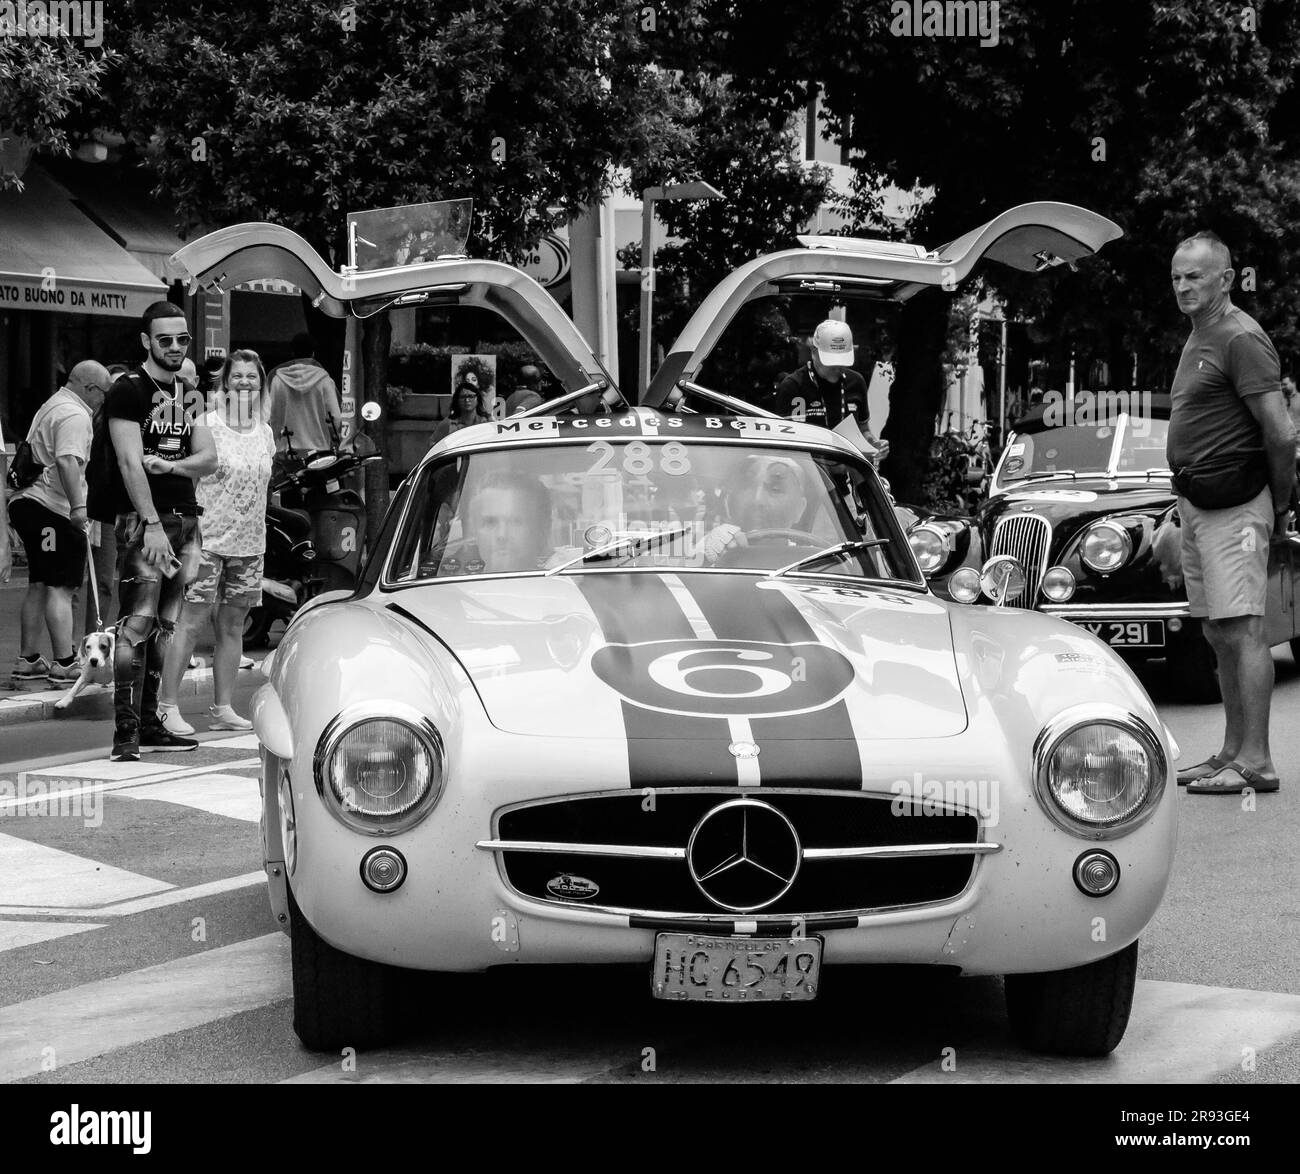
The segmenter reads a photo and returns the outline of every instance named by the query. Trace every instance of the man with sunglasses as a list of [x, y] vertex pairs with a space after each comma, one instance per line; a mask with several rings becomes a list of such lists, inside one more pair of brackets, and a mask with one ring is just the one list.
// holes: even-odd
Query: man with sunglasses
[[194, 750], [197, 741], [167, 732], [156, 712], [163, 661], [181, 608], [184, 584], [196, 571], [200, 539], [195, 480], [216, 470], [217, 454], [208, 428], [198, 423], [180, 376], [191, 339], [183, 309], [164, 301], [151, 304], [143, 314], [141, 342], [147, 354], [143, 364], [114, 383], [105, 405], [109, 451], [105, 471], [116, 517], [119, 614], [115, 653], [115, 727], [112, 760], [135, 761], [143, 750]]

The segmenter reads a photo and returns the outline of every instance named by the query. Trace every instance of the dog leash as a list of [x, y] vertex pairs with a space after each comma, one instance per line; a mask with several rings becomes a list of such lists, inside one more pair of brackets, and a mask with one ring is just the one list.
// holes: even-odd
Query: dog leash
[[103, 630], [98, 598], [97, 578], [94, 564], [93, 547], [90, 542], [88, 533], [87, 538], [87, 557], [90, 581], [90, 588], [91, 592], [90, 601], [94, 609], [95, 624], [94, 631], [98, 632]]

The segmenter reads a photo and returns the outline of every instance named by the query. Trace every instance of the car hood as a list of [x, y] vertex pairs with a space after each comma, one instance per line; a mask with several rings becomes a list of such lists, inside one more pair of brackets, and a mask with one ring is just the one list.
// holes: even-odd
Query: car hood
[[1175, 504], [1176, 497], [1167, 479], [1144, 481], [1090, 478], [1067, 481], [1030, 483], [1022, 487], [1012, 486], [988, 500], [979, 512], [979, 524], [987, 539], [998, 520], [1010, 514], [1031, 513], [1044, 517], [1052, 524], [1055, 537], [1053, 543], [1054, 550], [1097, 519], [1115, 514], [1142, 515], [1157, 520]]
[[393, 592], [385, 605], [453, 655], [472, 680], [492, 724], [507, 732], [548, 737], [716, 739], [715, 726], [724, 720], [739, 741], [775, 742], [837, 737], [848, 740], [946, 737], [961, 733], [968, 724], [946, 608], [932, 597], [908, 590], [846, 585], [845, 580], [770, 580], [751, 575], [683, 571], [679, 573], [609, 572], [435, 584]]

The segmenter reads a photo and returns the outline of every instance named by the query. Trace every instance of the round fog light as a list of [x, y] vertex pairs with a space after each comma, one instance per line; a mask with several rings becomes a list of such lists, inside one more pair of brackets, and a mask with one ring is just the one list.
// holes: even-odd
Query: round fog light
[[406, 878], [407, 868], [405, 859], [397, 850], [386, 847], [380, 847], [371, 850], [362, 858], [360, 869], [361, 878], [366, 886], [373, 891], [383, 893], [391, 892], [400, 887]]
[[1071, 572], [1063, 566], [1055, 566], [1048, 569], [1044, 576], [1041, 589], [1044, 595], [1053, 602], [1061, 603], [1069, 600], [1075, 592], [1075, 579]]
[[1076, 885], [1086, 896], [1099, 897], [1109, 894], [1118, 884], [1120, 877], [1120, 867], [1114, 856], [1102, 850], [1091, 850], [1081, 855], [1074, 864], [1073, 874]]
[[974, 603], [979, 597], [981, 589], [979, 572], [971, 567], [961, 567], [951, 575], [948, 582], [948, 590], [951, 598], [957, 602], [965, 604]]
[[1168, 620], [1168, 630], [1172, 632], [1178, 632], [1182, 630], [1183, 625], [1180, 618], [1175, 617]]

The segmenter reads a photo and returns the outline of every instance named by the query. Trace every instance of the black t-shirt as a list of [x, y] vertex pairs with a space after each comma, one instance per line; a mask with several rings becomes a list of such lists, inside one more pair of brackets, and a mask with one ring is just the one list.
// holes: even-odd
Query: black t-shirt
[[[114, 418], [131, 420], [140, 427], [144, 456], [157, 455], [169, 460], [179, 460], [191, 456], [194, 420], [188, 409], [184, 386], [175, 381], [170, 392], [159, 385], [142, 367], [119, 378], [109, 390], [103, 410], [105, 422]], [[194, 480], [170, 473], [158, 475], [146, 473], [154, 508], [160, 511], [182, 507], [197, 508]], [[108, 467], [119, 515], [135, 509], [126, 489], [112, 445], [110, 431]]]
[[866, 429], [869, 421], [868, 392], [866, 381], [859, 372], [846, 368], [838, 384], [820, 379], [810, 363], [784, 377], [778, 385], [775, 394], [774, 410], [780, 415], [832, 429], [850, 414], [855, 416], [861, 428]]

